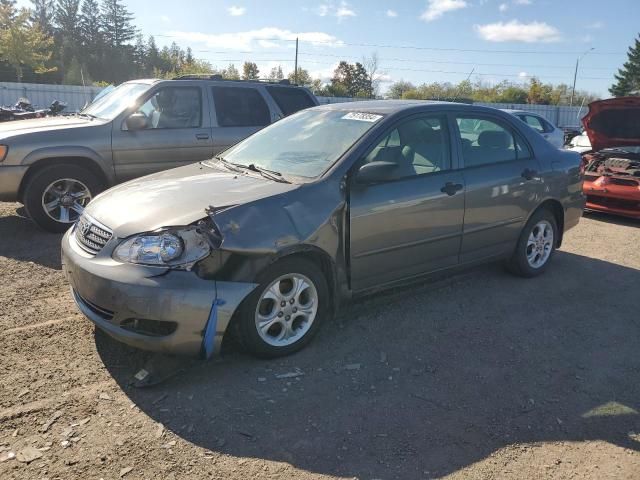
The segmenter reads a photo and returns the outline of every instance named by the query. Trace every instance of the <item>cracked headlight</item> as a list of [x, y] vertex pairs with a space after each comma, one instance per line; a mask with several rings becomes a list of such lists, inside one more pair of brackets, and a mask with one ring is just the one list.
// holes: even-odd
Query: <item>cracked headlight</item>
[[123, 241], [114, 251], [113, 258], [119, 261], [124, 262], [148, 265], [167, 266], [183, 266], [192, 264], [208, 255], [210, 251], [209, 242], [194, 228], [184, 228], [186, 229], [148, 233], [137, 235]]

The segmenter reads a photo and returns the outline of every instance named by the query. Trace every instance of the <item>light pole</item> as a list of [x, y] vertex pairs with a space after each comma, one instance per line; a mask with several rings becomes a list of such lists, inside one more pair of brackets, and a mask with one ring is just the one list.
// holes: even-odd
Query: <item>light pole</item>
[[587, 55], [592, 51], [595, 50], [595, 47], [592, 47], [579, 56], [576, 60], [576, 62], [574, 74], [573, 86], [570, 99], [570, 107], [571, 105], [572, 107], [574, 98], [578, 69], [579, 65], [579, 61]]

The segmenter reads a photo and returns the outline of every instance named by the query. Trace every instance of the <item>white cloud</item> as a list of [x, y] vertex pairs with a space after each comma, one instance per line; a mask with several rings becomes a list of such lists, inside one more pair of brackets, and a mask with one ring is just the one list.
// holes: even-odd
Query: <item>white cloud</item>
[[227, 9], [228, 14], [232, 16], [241, 16], [245, 14], [246, 12], [246, 8], [244, 7], [232, 6]]
[[389, 9], [389, 10], [386, 11], [386, 16], [392, 18], [396, 18], [398, 15], [398, 13], [394, 10]]
[[521, 5], [530, 5], [532, 4], [532, 0], [514, 0], [514, 4]]
[[275, 27], [267, 27], [260, 29], [241, 32], [216, 34], [208, 34], [197, 32], [171, 31], [167, 34], [185, 42], [204, 44], [206, 47], [213, 48], [236, 50], [250, 50], [256, 46], [270, 48], [279, 40], [295, 40], [297, 36], [301, 41], [310, 43], [317, 46], [330, 47], [341, 46], [343, 42], [331, 35], [323, 32], [295, 32]]
[[421, 14], [420, 18], [425, 21], [429, 22], [437, 19], [448, 12], [465, 8], [469, 5], [465, 0], [428, 0], [428, 4], [426, 10]]
[[323, 17], [328, 16], [332, 16], [336, 17], [339, 21], [351, 17], [355, 17], [357, 14], [346, 1], [342, 0], [337, 6], [334, 2], [320, 4], [317, 8], [314, 9], [316, 15]]
[[160, 20], [164, 23], [170, 23], [170, 18], [166, 15], [162, 15], [160, 18]]
[[519, 72], [518, 76], [521, 78], [526, 78], [530, 76], [526, 71], [521, 71], [523, 72]]
[[551, 26], [544, 22], [539, 22], [523, 23], [516, 20], [512, 20], [508, 22], [498, 22], [490, 24], [480, 25], [475, 25], [474, 27], [480, 37], [487, 41], [496, 42], [548, 43], [561, 40], [561, 34], [555, 27]]
[[507, 11], [509, 7], [507, 3], [503, 3], [499, 5], [499, 11], [501, 12], [505, 12]]

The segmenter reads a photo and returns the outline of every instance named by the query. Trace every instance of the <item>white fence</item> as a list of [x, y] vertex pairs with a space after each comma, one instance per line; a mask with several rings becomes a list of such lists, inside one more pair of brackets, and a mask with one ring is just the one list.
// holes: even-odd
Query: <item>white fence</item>
[[[0, 82], [0, 105], [14, 105], [19, 97], [27, 97], [36, 108], [47, 108], [54, 99], [67, 103], [66, 111], [71, 112], [81, 109], [86, 103], [91, 101], [102, 88], [92, 86], [86, 87], [80, 86], [20, 83]], [[586, 114], [587, 108], [578, 106], [574, 107], [564, 106], [517, 104], [477, 103], [485, 106], [529, 111], [540, 114], [559, 127], [572, 126], [579, 126], [581, 117]], [[358, 101], [363, 99], [347, 97], [327, 97], [317, 96], [318, 100], [322, 104]]]
[[71, 112], [80, 110], [85, 104], [93, 99], [97, 93], [101, 91], [103, 87], [89, 87], [65, 85], [20, 83], [4, 82], [0, 82], [0, 104], [5, 106], [14, 105], [20, 97], [24, 97], [29, 99], [35, 108], [47, 108], [54, 100], [58, 100], [67, 104], [66, 112]]

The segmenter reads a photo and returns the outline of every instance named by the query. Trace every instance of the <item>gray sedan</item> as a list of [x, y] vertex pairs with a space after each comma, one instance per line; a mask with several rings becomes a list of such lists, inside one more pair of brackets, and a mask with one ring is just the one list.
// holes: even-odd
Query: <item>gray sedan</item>
[[545, 272], [566, 231], [578, 223], [584, 204], [579, 154], [556, 149], [514, 117], [492, 108], [442, 103], [376, 101], [322, 106], [299, 112], [249, 137], [216, 158], [130, 181], [99, 195], [87, 207], [79, 222], [64, 235], [62, 247], [64, 269], [79, 309], [100, 328], [124, 343], [147, 350], [208, 356], [218, 353], [224, 336], [232, 331], [254, 355], [269, 357], [289, 354], [305, 346], [344, 300], [397, 284], [483, 262], [503, 260], [513, 273], [530, 278]]
[[554, 125], [545, 118], [540, 115], [526, 111], [504, 109], [504, 111], [513, 115], [521, 120], [545, 138], [550, 143], [557, 148], [562, 148], [564, 145], [564, 131]]

